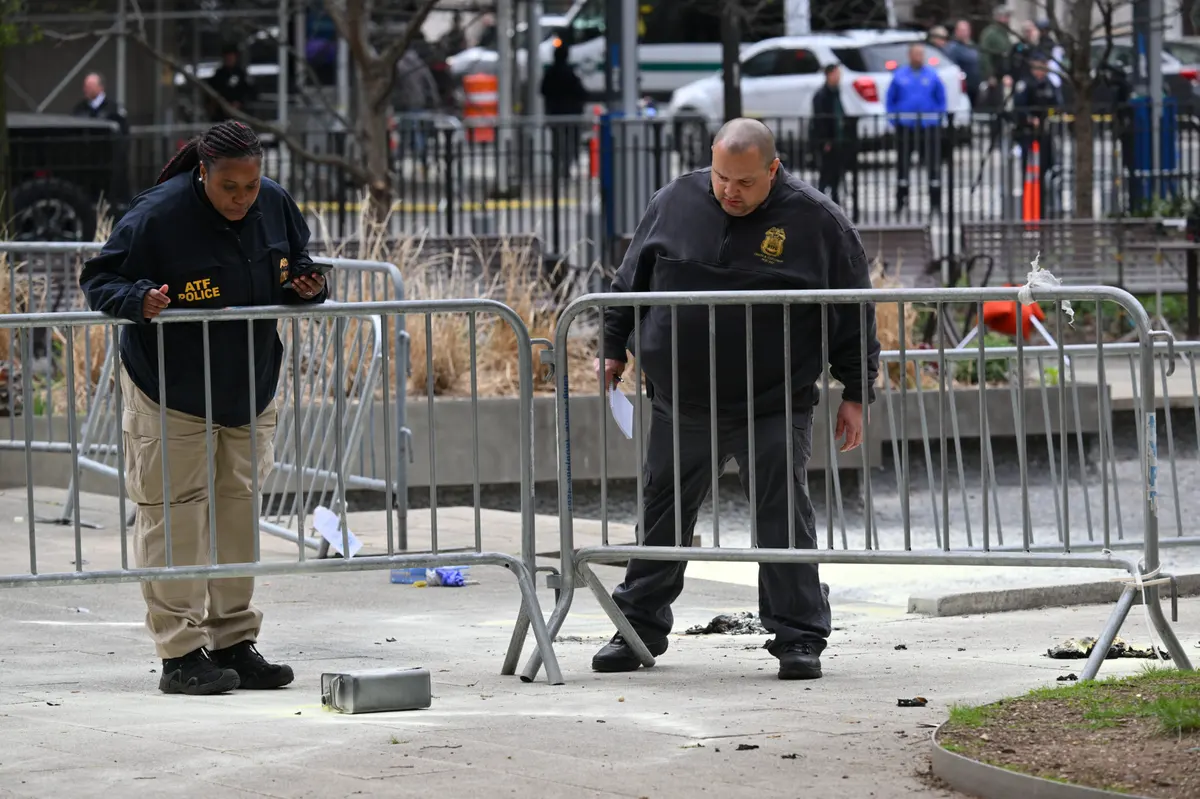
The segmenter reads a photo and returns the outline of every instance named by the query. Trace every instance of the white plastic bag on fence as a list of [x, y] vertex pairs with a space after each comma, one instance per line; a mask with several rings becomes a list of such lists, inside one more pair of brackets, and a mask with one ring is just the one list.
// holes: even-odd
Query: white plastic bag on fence
[[[1027, 282], [1019, 289], [1018, 298], [1022, 305], [1029, 305], [1034, 303], [1033, 290], [1037, 288], [1057, 288], [1062, 286], [1061, 280], [1040, 266], [1040, 251], [1031, 262], [1031, 270], [1027, 275]], [[1067, 315], [1068, 324], [1073, 327], [1074, 312], [1070, 301], [1062, 301], [1061, 305], [1063, 312]]]

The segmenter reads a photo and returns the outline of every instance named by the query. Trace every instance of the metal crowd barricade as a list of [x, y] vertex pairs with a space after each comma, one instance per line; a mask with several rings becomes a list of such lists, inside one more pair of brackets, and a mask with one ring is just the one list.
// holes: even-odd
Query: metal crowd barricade
[[[374, 442], [383, 414], [391, 412], [396, 439], [395, 490], [400, 511], [399, 522], [402, 549], [407, 539], [407, 469], [410, 432], [405, 421], [407, 367], [396, 370], [394, 391], [397, 400], [391, 407], [380, 405], [377, 375], [379, 342], [373, 334], [362, 335], [361, 321], [355, 323], [355, 363], [372, 364], [352, 385], [354, 414], [343, 421], [348, 442], [345, 473], [348, 488], [383, 492], [384, 488]], [[0, 242], [0, 257], [7, 261], [8, 313], [29, 313], [86, 310], [86, 303], [77, 281], [84, 260], [100, 252], [102, 242]], [[115, 478], [115, 446], [120, 443], [120, 423], [113, 415], [112, 398], [115, 375], [109, 357], [116, 342], [109, 327], [93, 327], [77, 338], [75, 360], [84, 359], [87, 385], [82, 386], [85, 416], [81, 433], [81, 464], [89, 471]], [[357, 259], [316, 257], [315, 261], [335, 267], [327, 277], [330, 298], [342, 302], [370, 302], [404, 300], [403, 278], [395, 264]], [[43, 411], [46, 444], [63, 444], [55, 423], [62, 420], [51, 384], [65, 369], [63, 352], [35, 336], [33, 366], [46, 376], [34, 397], [34, 409]], [[320, 321], [302, 325], [305, 334], [321, 340], [325, 361], [306, 356], [302, 386], [309, 395], [328, 388], [330, 322]], [[5, 401], [0, 404], [8, 411], [10, 447], [17, 440], [16, 421], [20, 405], [15, 341], [10, 335], [0, 348], [8, 352]], [[328, 470], [328, 432], [305, 426], [312, 439], [306, 451], [326, 464], [305, 464], [304, 468], [310, 478]], [[269, 530], [285, 536], [296, 504], [287, 514], [278, 502], [263, 515]], [[407, 335], [401, 315], [388, 342], [396, 362], [407, 365]], [[331, 497], [329, 485], [319, 485], [313, 493], [305, 492], [305, 499], [318, 504], [343, 501], [341, 496]], [[72, 517], [73, 484], [57, 519], [64, 522]], [[289, 329], [283, 331], [286, 359], [294, 345]], [[284, 460], [278, 464], [279, 473], [292, 473], [298, 465]], [[375, 356], [365, 356], [366, 349], [375, 349]], [[281, 383], [285, 395], [291, 384]], [[276, 452], [292, 452], [284, 446]]]
[[[981, 340], [974, 349], [909, 349], [914, 310], [921, 306], [941, 315], [965, 304], [981, 320], [985, 301], [1018, 301], [1016, 288], [973, 289], [596, 294], [577, 299], [560, 315], [555, 340], [561, 541], [561, 592], [548, 626], [556, 636], [569, 612], [577, 583], [586, 584], [646, 667], [655, 660], [592, 570], [591, 563], [618, 563], [626, 560], [1110, 568], [1127, 571], [1128, 581], [1081, 675], [1093, 679], [1139, 593], [1143, 595], [1152, 624], [1179, 669], [1191, 666], [1159, 603], [1159, 586], [1171, 579], [1161, 573], [1159, 523], [1160, 506], [1155, 384], [1158, 359], [1164, 391], [1175, 361], [1175, 343], [1166, 332], [1152, 331], [1145, 309], [1130, 294], [1106, 286], [1034, 291], [1039, 302], [1088, 301], [1097, 304], [1096, 345], [1063, 344], [1061, 310], [1055, 347], [1033, 347], [1019, 333], [1014, 347], [994, 348]], [[672, 385], [679, 383], [679, 352], [689, 348], [689, 370], [707, 358], [708, 397], [688, 396], [689, 422], [712, 435], [709, 453], [712, 546], [693, 546], [677, 500], [674, 505], [674, 543], [645, 544], [643, 376], [640, 369], [624, 380], [633, 387], [638, 516], [635, 545], [611, 544], [607, 506], [608, 402], [598, 402], [601, 544], [577, 548], [573, 525], [569, 341], [580, 318], [596, 319], [602, 332], [604, 308], [633, 307], [633, 343], [650, 323], [671, 340]], [[793, 359], [819, 347], [823, 364], [830, 363], [834, 313], [859, 315], [860, 334], [840, 346], [857, 349], [863, 395], [867, 391], [868, 310], [896, 323], [880, 336], [895, 348], [882, 354], [875, 403], [865, 415], [864, 442], [882, 442], [882, 462], [867, 445], [852, 455], [861, 476], [861, 530], [849, 535], [837, 465], [848, 465], [835, 443], [835, 397], [828, 368], [818, 382], [819, 403], [812, 409], [813, 447], [820, 446], [826, 468], [824, 526], [815, 521], [813, 549], [806, 549], [790, 513], [785, 547], [759, 545], [754, 423], [755, 341], [780, 334], [785, 396], [796, 397]], [[717, 380], [745, 384], [749, 453], [737, 466], [749, 506], [748, 531], [720, 524]], [[1128, 358], [1131, 370], [1136, 453], [1122, 462], [1113, 440], [1108, 357]], [[680, 495], [680, 396], [670, 389], [653, 419], [670, 427], [674, 502]], [[1125, 314], [1136, 330], [1136, 345], [1103, 345], [1101, 317], [1106, 303]], [[1014, 441], [1019, 490], [997, 480], [996, 449], [1008, 435]], [[717, 364], [717, 340], [731, 332], [745, 342], [745, 364]], [[972, 412], [979, 453], [965, 453], [957, 406], [968, 401]], [[1044, 437], [1051, 485], [1031, 485], [1030, 471]], [[678, 321], [685, 313], [699, 327], [706, 310], [708, 338], [678, 336]], [[821, 320], [805, 319], [813, 340], [794, 341], [793, 318], [814, 307]], [[1079, 428], [1087, 413], [1094, 414], [1098, 442], [1088, 452]], [[808, 410], [787, 402], [785, 429]], [[896, 473], [896, 489], [879, 487], [885, 468]], [[1200, 544], [1200, 537], [1183, 535], [1182, 521], [1173, 544]], [[803, 454], [786, 444], [788, 474]], [[1140, 526], [1121, 513], [1122, 504], [1140, 509]], [[535, 653], [521, 676], [532, 680], [540, 667]], [[1113, 553], [1119, 549], [1140, 549], [1142, 562]], [[794, 509], [798, 488], [789, 480], [787, 506]], [[645, 315], [660, 307], [670, 308], [653, 322]], [[1081, 411], [1080, 397], [1096, 399], [1089, 411]], [[912, 452], [913, 437], [924, 443], [923, 451]], [[1079, 378], [1089, 368], [1094, 386]], [[1087, 536], [1074, 532], [1083, 518]], [[599, 358], [608, 357], [600, 334]], [[1006, 366], [996, 382], [996, 361]], [[966, 465], [978, 466], [978, 474], [967, 475]], [[754, 316], [771, 320], [755, 328]], [[602, 376], [595, 385], [603, 397]], [[955, 390], [965, 379], [968, 391]]]
[[[83, 536], [79, 502], [79, 481], [85, 449], [75, 425], [76, 405], [67, 403], [68, 442], [62, 447], [35, 441], [33, 416], [23, 417], [29, 560], [23, 566], [19, 547], [0, 548], [0, 587], [61, 585], [373, 570], [397, 568], [486, 565], [504, 566], [515, 574], [523, 599], [501, 673], [514, 674], [528, 633], [532, 627], [539, 658], [547, 662], [547, 679], [555, 685], [563, 682], [534, 583], [533, 383], [534, 373], [530, 336], [521, 317], [502, 303], [481, 299], [361, 303], [229, 309], [214, 311], [166, 311], [156, 319], [159, 359], [159, 396], [166, 396], [163, 333], [166, 324], [198, 323], [204, 340], [207, 478], [209, 502], [215, 495], [211, 370], [218, 353], [210, 351], [209, 329], [211, 324], [279, 319], [295, 343], [288, 349], [290, 390], [277, 397], [276, 446], [295, 451], [289, 462], [307, 466], [282, 475], [293, 478], [293, 494], [305, 493], [303, 475], [334, 483], [337, 496], [345, 496], [346, 470], [331, 468], [343, 463], [355, 429], [329, 420], [362, 417], [343, 388], [358, 381], [363, 367], [379, 375], [383, 405], [390, 406], [393, 373], [405, 367], [381, 342], [388, 341], [394, 324], [406, 315], [421, 314], [425, 319], [427, 366], [432, 366], [433, 316], [454, 314], [466, 317], [464, 328], [471, 336], [461, 344], [469, 350], [476, 486], [473, 529], [444, 521], [439, 539], [434, 398], [430, 390], [429, 464], [431, 479], [430, 538], [427, 550], [398, 548], [393, 475], [394, 451], [383, 457], [387, 549], [382, 554], [354, 554], [350, 548], [348, 511], [343, 502], [336, 509], [342, 558], [311, 558], [307, 553], [307, 523], [299, 511], [288, 516], [290, 540], [296, 542], [295, 560], [271, 560], [263, 555], [280, 554], [261, 545], [262, 531], [279, 534], [272, 521], [252, 512], [253, 560], [228, 564], [218, 560], [216, 514], [208, 513], [206, 564], [173, 563], [170, 451], [163, 447], [161, 481], [165, 502], [165, 566], [130, 566], [125, 459], [122, 445], [107, 445], [104, 451], [114, 456], [118, 491], [114, 502], [119, 520], [119, 550], [110, 536]], [[507, 328], [515, 338], [519, 370], [521, 501], [521, 539], [507, 550], [486, 548], [479, 500], [478, 341]], [[71, 537], [59, 526], [39, 526], [35, 519], [33, 451], [64, 449], [72, 455]], [[130, 323], [91, 312], [10, 315], [0, 318], [0, 330], [28, 332], [41, 329], [61, 334], [66, 341], [68, 392], [73, 392], [74, 331], [98, 324], [115, 329]], [[323, 360], [332, 357], [325, 396], [304, 392], [305, 359]], [[332, 454], [313, 461], [305, 450], [313, 443], [304, 428], [326, 426], [332, 428], [332, 441], [319, 443]], [[250, 462], [257, 463], [254, 371], [252, 367], [247, 401], [251, 403]], [[254, 475], [252, 489], [256, 509], [270, 491], [288, 490], [268, 477], [261, 485]], [[119, 380], [112, 385], [112, 419], [121, 419], [124, 404]], [[69, 553], [73, 570], [43, 572], [42, 563], [61, 563]], [[383, 413], [383, 443], [390, 450], [392, 414]], [[302, 324], [329, 324], [328, 332], [305, 336]], [[346, 341], [360, 335], [375, 348], [360, 351]], [[109, 375], [121, 369], [117, 350], [109, 351]], [[163, 440], [170, 438], [166, 411], [159, 414]], [[20, 336], [23, 354], [28, 356], [34, 336]], [[455, 534], [471, 544], [447, 546]], [[494, 320], [486, 328], [479, 316]]]

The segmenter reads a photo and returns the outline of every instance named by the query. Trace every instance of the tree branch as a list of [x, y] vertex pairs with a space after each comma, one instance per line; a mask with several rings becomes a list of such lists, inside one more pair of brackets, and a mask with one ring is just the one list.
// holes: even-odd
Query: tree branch
[[[303, 68], [305, 76], [310, 84], [319, 86], [320, 80], [314, 69], [308, 61], [307, 56], [291, 45], [283, 42], [276, 36], [268, 33], [267, 38], [279, 48], [288, 53]], [[353, 126], [347, 118], [343, 116], [321, 91], [306, 92], [300, 89], [301, 93], [307, 98], [311, 95], [315, 97], [318, 105], [331, 116], [347, 130], [351, 130]]]
[[393, 69], [399, 60], [407, 51], [413, 42], [427, 18], [437, 4], [438, 0], [424, 0], [414, 16], [407, 22], [404, 34], [399, 40], [385, 50], [381, 58], [384, 63]]
[[408, 51], [428, 16], [437, 4], [438, 0], [423, 0], [422, 5], [406, 25], [404, 35], [396, 42], [385, 50], [379, 61], [380, 67], [387, 70], [388, 80], [380, 84], [378, 96], [373, 96], [369, 98], [373, 106], [385, 102], [394, 89], [397, 77], [396, 68], [400, 60]]
[[[345, 5], [342, 26], [339, 30], [339, 35], [347, 41], [352, 56], [359, 65], [360, 69], [367, 70], [372, 66], [377, 54], [371, 44], [367, 27], [367, 21], [364, 15], [363, 0], [345, 0]], [[335, 0], [325, 0], [325, 7], [332, 17]], [[335, 26], [339, 23], [335, 19]]]

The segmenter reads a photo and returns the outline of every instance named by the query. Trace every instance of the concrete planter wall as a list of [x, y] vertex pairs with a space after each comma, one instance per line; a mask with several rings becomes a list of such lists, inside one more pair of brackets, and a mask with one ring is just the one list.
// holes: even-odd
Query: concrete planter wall
[[[471, 400], [454, 398], [436, 399], [431, 427], [428, 401], [415, 397], [407, 402], [407, 425], [412, 431], [411, 462], [406, 469], [409, 487], [428, 487], [430, 474], [429, 435], [433, 430], [438, 486], [465, 486], [473, 483], [476, 442]], [[626, 440], [609, 414], [607, 403], [596, 396], [576, 396], [571, 399], [572, 477], [576, 480], [599, 480], [601, 473], [601, 410], [606, 416], [607, 475], [611, 480], [636, 478], [636, 439]], [[478, 447], [479, 479], [482, 484], [517, 485], [520, 479], [520, 431], [519, 402], [514, 398], [490, 398], [478, 400]], [[554, 397], [540, 396], [534, 398], [533, 433], [535, 479], [541, 483], [557, 480], [558, 450]], [[871, 410], [866, 447], [871, 464], [880, 464], [884, 453], [890, 454], [894, 423], [898, 435], [900, 420], [900, 394], [881, 394]], [[1023, 418], [1027, 437], [1059, 431], [1059, 388], [1029, 388], [1024, 395]], [[919, 442], [922, 436], [921, 406], [931, 442], [940, 440], [939, 409], [940, 393], [909, 391], [904, 399], [905, 438]], [[973, 389], [960, 389], [945, 398], [945, 428], [947, 437], [953, 436], [952, 414], [962, 440], [978, 439], [980, 433], [979, 394]], [[1067, 431], [1094, 434], [1101, 430], [1100, 404], [1096, 387], [1080, 385], [1067, 394]], [[353, 472], [382, 479], [384, 459], [396, 446], [384, 440], [382, 419], [378, 418], [364, 426], [360, 455], [354, 459]], [[984, 395], [992, 438], [1012, 438], [1017, 431], [1009, 388], [989, 388]], [[67, 487], [71, 476], [69, 456], [59, 453], [33, 453], [33, 481], [35, 485]], [[827, 469], [829, 455], [825, 403], [815, 409], [811, 471]], [[24, 451], [0, 451], [0, 487], [25, 486], [26, 480]], [[83, 490], [115, 494], [115, 480], [85, 472], [81, 484]], [[842, 469], [862, 468], [862, 452], [837, 455]], [[36, 418], [33, 432], [38, 440], [47, 440], [48, 419]], [[56, 441], [67, 441], [65, 418], [53, 419]], [[648, 430], [650, 403], [642, 402], [643, 434]], [[24, 419], [14, 419], [16, 440], [24, 440]], [[841, 393], [836, 389], [831, 392], [831, 411], [836, 412]], [[321, 421], [333, 421], [333, 407], [322, 410]], [[0, 435], [7, 435], [4, 421], [0, 419]], [[333, 453], [332, 434], [325, 451]], [[1047, 429], [1045, 408], [1049, 409], [1050, 425]], [[1079, 417], [1075, 412], [1075, 394], [1079, 404]], [[893, 411], [889, 420], [888, 401]]]

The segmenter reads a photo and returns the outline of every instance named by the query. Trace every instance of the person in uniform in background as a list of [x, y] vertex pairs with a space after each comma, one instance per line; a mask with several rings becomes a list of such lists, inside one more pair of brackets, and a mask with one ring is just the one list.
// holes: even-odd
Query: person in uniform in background
[[1016, 84], [1023, 82], [1027, 84], [1032, 81], [1031, 64], [1035, 60], [1040, 61], [1045, 60], [1040, 43], [1040, 31], [1034, 22], [1026, 20], [1021, 26], [1020, 37], [1012, 46], [1008, 59], [1009, 69], [1008, 75], [1013, 83], [1015, 96]]
[[[136, 503], [135, 554], [138, 568], [166, 566], [163, 460], [168, 460], [172, 566], [208, 564], [210, 548], [210, 515], [214, 515], [218, 563], [253, 562], [255, 519], [260, 512], [252, 481], [261, 486], [270, 471], [282, 350], [275, 319], [254, 321], [252, 339], [244, 320], [210, 323], [211, 385], [206, 392], [201, 323], [168, 323], [162, 327], [165, 376], [158, 373], [158, 327], [149, 323], [166, 308], [197, 309], [323, 302], [324, 278], [306, 274], [309, 229], [299, 209], [282, 187], [262, 175], [262, 144], [249, 126], [224, 121], [185, 145], [164, 168], [156, 186], [137, 196], [98, 255], [86, 262], [79, 280], [91, 308], [137, 324], [121, 327], [122, 430], [128, 496]], [[293, 680], [291, 667], [269, 663], [255, 649], [263, 614], [252, 605], [253, 577], [141, 582], [147, 609], [146, 624], [162, 662], [159, 690], [174, 694], [216, 694], [237, 688], [258, 689], [282, 687]], [[215, 496], [208, 495], [206, 397], [210, 397]], [[256, 439], [250, 437], [251, 411], [256, 417]], [[255, 374], [253, 396], [248, 375], [252, 366]], [[166, 417], [165, 439], [159, 415]], [[160, 376], [167, 394], [160, 396]]]
[[[712, 166], [676, 178], [652, 197], [613, 282], [613, 292], [694, 292], [720, 290], [870, 289], [867, 257], [856, 229], [834, 202], [780, 167], [772, 132], [758, 120], [733, 119], [717, 133], [712, 148]], [[816, 548], [815, 515], [807, 491], [806, 474], [818, 380], [824, 371], [821, 342], [821, 305], [790, 305], [792, 397], [784, 392], [783, 307], [757, 306], [753, 318], [753, 405], [747, 403], [745, 308], [719, 305], [716, 311], [716, 392], [716, 463], [737, 462], [746, 497], [756, 503], [758, 544], [765, 548], [788, 548], [790, 516], [797, 548]], [[613, 307], [605, 310], [603, 364], [595, 363], [607, 386], [613, 386], [625, 370], [628, 348], [645, 374], [652, 410], [645, 464], [644, 544], [673, 547], [679, 533], [683, 547], [690, 546], [699, 508], [708, 495], [712, 481], [708, 308]], [[759, 600], [762, 623], [775, 636], [766, 647], [779, 661], [780, 679], [813, 679], [823, 676], [820, 657], [832, 628], [827, 589], [820, 583], [817, 564], [764, 563], [759, 566]], [[834, 434], [846, 452], [862, 443], [864, 402], [872, 399], [879, 353], [873, 305], [866, 305], [864, 330], [860, 306], [830, 306], [828, 359], [832, 375], [845, 385]], [[673, 620], [670, 606], [683, 589], [685, 563], [631, 559], [623, 582], [613, 593], [614, 601], [655, 657], [666, 651]], [[620, 633], [592, 658], [594, 671], [633, 672], [641, 663]], [[673, 422], [678, 424], [680, 474], [674, 475]], [[672, 383], [672, 336], [677, 345], [679, 386]], [[643, 314], [639, 341], [631, 341], [635, 313]], [[755, 497], [748, 488], [751, 467], [757, 472]], [[674, 529], [677, 504], [684, 529]], [[794, 409], [789, 430], [786, 411], [789, 402]], [[754, 440], [751, 445], [749, 412], [752, 407]], [[673, 419], [673, 399], [678, 401], [679, 416]], [[794, 469], [787, 470], [790, 447]]]
[[90, 73], [85, 77], [82, 88], [84, 97], [76, 105], [71, 112], [74, 116], [108, 120], [117, 123], [122, 134], [128, 134], [128, 121], [124, 109], [107, 95], [103, 79], [99, 73]]
[[840, 188], [847, 170], [855, 162], [857, 135], [857, 118], [847, 117], [841, 99], [841, 68], [839, 64], [831, 64], [825, 67], [825, 83], [814, 95], [812, 107], [812, 137], [820, 164], [817, 188], [840, 205]]
[[926, 64], [924, 44], [914, 42], [909, 49], [909, 64], [895, 69], [886, 96], [886, 111], [891, 117], [896, 138], [897, 158], [897, 213], [905, 208], [909, 198], [909, 184], [912, 156], [917, 152], [928, 171], [930, 205], [933, 211], [940, 211], [941, 189], [941, 139], [942, 125], [947, 109], [945, 88], [936, 70]]
[[544, 99], [545, 112], [547, 116], [567, 116], [577, 118], [572, 120], [551, 120], [547, 123], [551, 127], [553, 162], [559, 179], [566, 180], [571, 177], [572, 169], [579, 153], [581, 119], [586, 110], [587, 92], [569, 60], [569, 45], [565, 42], [554, 49], [553, 63], [545, 70], [540, 89]]
[[[253, 100], [256, 94], [255, 88], [245, 68], [241, 63], [239, 50], [234, 44], [224, 47], [222, 64], [209, 79], [208, 83], [215, 92], [235, 109], [245, 111], [247, 104]], [[230, 118], [224, 109], [210, 97], [208, 104], [211, 122], [221, 122]]]
[[1043, 59], [1029, 61], [1029, 82], [1019, 81], [1014, 88], [1014, 111], [1016, 126], [1016, 139], [1022, 150], [1022, 175], [1030, 162], [1034, 143], [1038, 146], [1039, 181], [1041, 186], [1040, 197], [1039, 218], [1044, 218], [1051, 192], [1048, 178], [1054, 167], [1054, 153], [1052, 129], [1048, 120], [1051, 109], [1062, 109], [1062, 91], [1050, 80], [1048, 64]]

